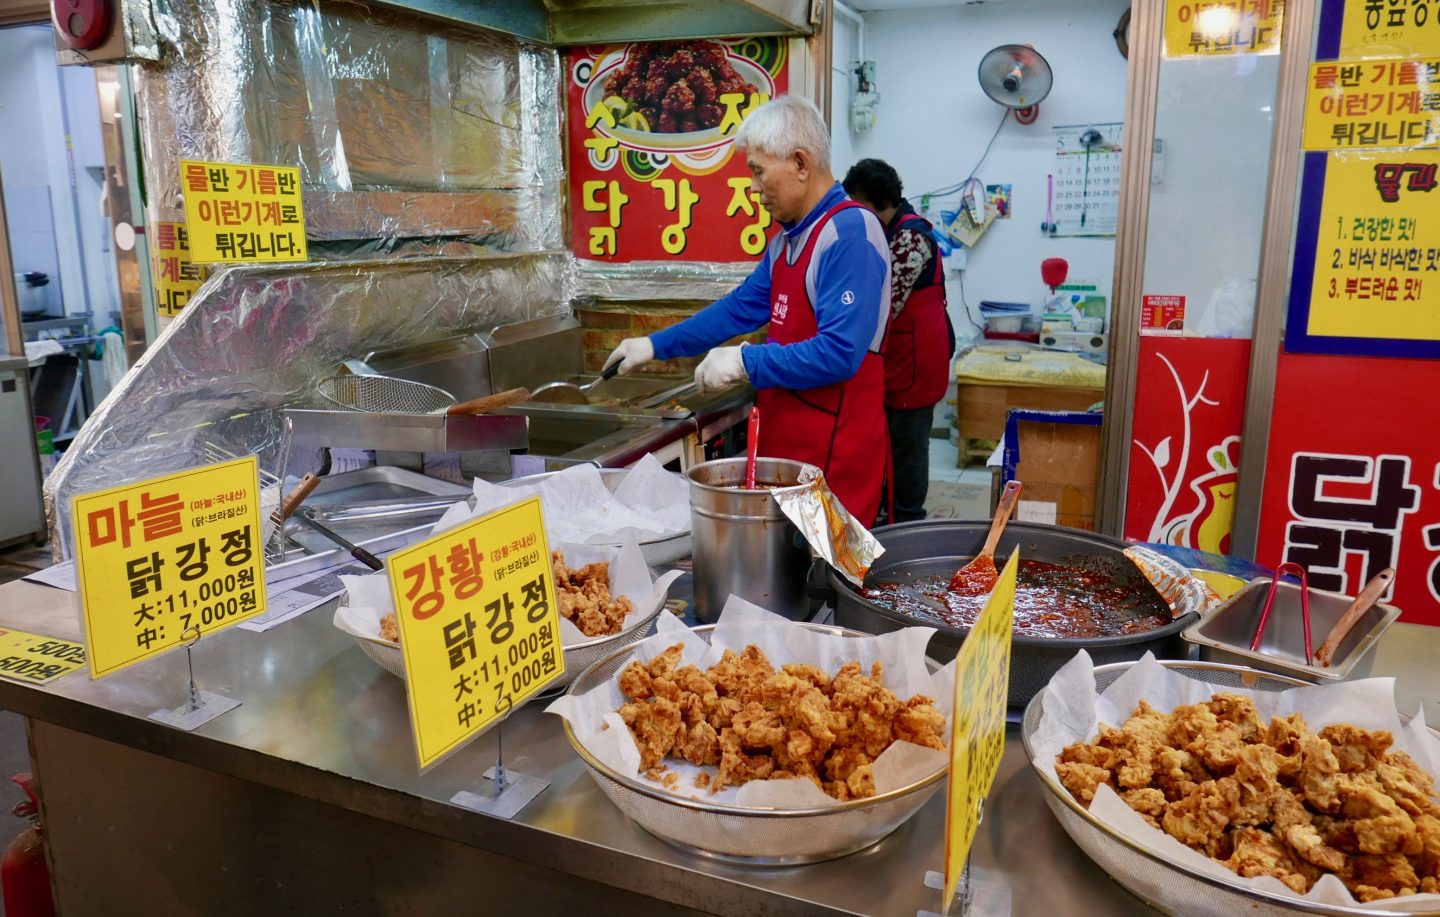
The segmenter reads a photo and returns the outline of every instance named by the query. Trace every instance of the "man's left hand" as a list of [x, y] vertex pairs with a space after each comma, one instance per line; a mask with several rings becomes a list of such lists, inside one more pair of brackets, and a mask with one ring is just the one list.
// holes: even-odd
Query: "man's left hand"
[[723, 389], [748, 379], [741, 354], [742, 348], [746, 345], [742, 344], [737, 346], [718, 347], [711, 350], [695, 371], [695, 380], [701, 393]]

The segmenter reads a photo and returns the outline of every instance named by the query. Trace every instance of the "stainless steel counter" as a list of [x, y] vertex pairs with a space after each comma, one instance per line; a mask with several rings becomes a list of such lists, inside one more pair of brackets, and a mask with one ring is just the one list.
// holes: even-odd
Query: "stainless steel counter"
[[[42, 689], [0, 680], [0, 705], [31, 718], [31, 739], [44, 796], [44, 817], [62, 913], [112, 912], [118, 900], [135, 913], [332, 911], [348, 905], [363, 913], [427, 912], [443, 907], [495, 913], [550, 913], [583, 905], [589, 913], [852, 914], [911, 915], [937, 906], [938, 894], [922, 887], [924, 872], [942, 866], [944, 803], [938, 795], [910, 822], [868, 851], [814, 866], [772, 870], [721, 866], [671, 848], [626, 820], [593, 783], [541, 701], [519, 710], [503, 728], [508, 767], [549, 781], [549, 788], [509, 822], [456, 807], [447, 802], [458, 790], [471, 789], [496, 757], [496, 735], [490, 732], [424, 776], [417, 775], [402, 683], [367, 659], [349, 637], [332, 628], [328, 605], [262, 635], [234, 629], [202, 640], [195, 650], [195, 670], [203, 688], [243, 700], [243, 705], [189, 734], [143, 719], [148, 712], [180, 703], [185, 691], [185, 656], [176, 652], [93, 683], [80, 671]], [[1014, 914], [1145, 914], [1151, 911], [1104, 875], [1069, 841], [1044, 805], [1041, 789], [1012, 734], [975, 848], [975, 864], [1011, 887]], [[1433, 629], [1399, 624], [1383, 640], [1374, 672], [1400, 675], [1402, 710], [1422, 699], [1434, 718], [1440, 675], [1430, 663], [1440, 638]], [[0, 624], [71, 638], [78, 632], [72, 594], [19, 582], [0, 587]]]

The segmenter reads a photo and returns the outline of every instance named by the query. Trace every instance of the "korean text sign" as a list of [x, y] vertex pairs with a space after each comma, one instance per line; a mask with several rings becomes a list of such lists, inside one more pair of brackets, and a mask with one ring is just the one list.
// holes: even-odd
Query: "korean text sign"
[[405, 662], [408, 701], [421, 769], [430, 766], [521, 704], [564, 672], [554, 579], [538, 496], [448, 530], [390, 557], [387, 565]]
[[1392, 59], [1312, 63], [1308, 77], [1306, 110], [1302, 146], [1308, 150], [1356, 150], [1440, 146], [1440, 56], [1426, 59]]
[[660, 260], [746, 262], [760, 256], [777, 227], [759, 201], [745, 158], [736, 152], [733, 137], [744, 117], [762, 103], [788, 91], [788, 45], [784, 38], [757, 38], [745, 40], [642, 43], [573, 49], [566, 56], [567, 139], [573, 252], [580, 258], [613, 262]]
[[1324, 0], [1320, 25], [1321, 33], [1322, 58], [1337, 56], [1330, 48], [1338, 48], [1338, 56], [1346, 60], [1417, 55], [1428, 57], [1440, 56], [1440, 8], [1424, 0], [1409, 2], [1391, 0]]
[[191, 260], [188, 230], [184, 222], [158, 222], [152, 226], [151, 249], [154, 263], [152, 269], [157, 308], [160, 315], [172, 317], [180, 312], [204, 281], [207, 270]]
[[1019, 552], [1017, 548], [1008, 560], [981, 613], [957, 655], [955, 673], [955, 696], [947, 796], [944, 904], [952, 901], [979, 824], [979, 805], [992, 787], [1004, 749], [1012, 633]]
[[0, 629], [0, 677], [32, 684], [44, 684], [85, 665], [86, 655], [84, 645], [17, 630]]
[[202, 162], [183, 160], [179, 161], [192, 260], [197, 263], [304, 261], [307, 255], [299, 171], [293, 167]]
[[258, 463], [254, 456], [185, 471], [73, 499], [78, 587], [83, 607], [92, 676], [100, 677], [195, 638], [194, 627], [203, 635], [240, 622], [265, 611], [264, 562], [259, 506]]
[[1164, 57], [1170, 59], [1189, 57], [1243, 54], [1275, 54], [1279, 52], [1285, 5], [1284, 0], [1172, 0], [1165, 4]]

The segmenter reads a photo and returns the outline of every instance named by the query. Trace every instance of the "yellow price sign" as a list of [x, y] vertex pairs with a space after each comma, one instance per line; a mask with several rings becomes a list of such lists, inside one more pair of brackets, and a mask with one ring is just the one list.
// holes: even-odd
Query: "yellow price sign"
[[1012, 631], [1019, 551], [1014, 549], [974, 626], [964, 640], [956, 657], [955, 693], [946, 820], [944, 911], [953, 899], [979, 824], [979, 805], [992, 787], [1004, 749]]
[[1382, 153], [1330, 153], [1327, 157], [1307, 329], [1309, 335], [1432, 341], [1440, 340], [1440, 249], [1440, 218], [1435, 211], [1435, 189], [1440, 183], [1440, 150]]
[[180, 312], [203, 282], [207, 274], [207, 269], [191, 260], [188, 230], [184, 222], [160, 222], [153, 225], [151, 232], [152, 272], [159, 315], [172, 317]]
[[517, 707], [564, 672], [554, 580], [539, 498], [534, 497], [442, 533], [390, 557], [387, 564], [406, 670], [407, 699], [421, 768], [429, 767]]
[[61, 676], [84, 666], [86, 662], [85, 645], [16, 630], [0, 629], [0, 677], [32, 684], [45, 684]]
[[192, 261], [199, 263], [306, 261], [307, 254], [299, 170], [293, 167], [221, 163], [181, 160], [180, 165], [186, 220], [189, 229]]
[[1314, 63], [1310, 67], [1302, 144], [1305, 149], [1337, 151], [1440, 146], [1440, 117], [1434, 75], [1440, 72], [1440, 57], [1428, 60], [1396, 59]]
[[1279, 52], [1285, 5], [1283, 0], [1171, 0], [1165, 4], [1165, 15], [1163, 56], [1168, 59], [1245, 54], [1275, 54]]
[[181, 472], [74, 498], [71, 505], [76, 547], [76, 577], [82, 603], [92, 676], [98, 678], [181, 644], [192, 627], [204, 634], [236, 624], [265, 611], [258, 463], [254, 456]]

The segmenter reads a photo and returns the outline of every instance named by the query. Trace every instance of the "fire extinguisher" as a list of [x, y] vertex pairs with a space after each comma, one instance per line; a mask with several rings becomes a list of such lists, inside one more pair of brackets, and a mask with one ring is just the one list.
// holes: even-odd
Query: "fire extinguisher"
[[17, 804], [12, 810], [15, 817], [29, 818], [32, 824], [11, 841], [0, 860], [0, 895], [6, 917], [54, 917], [56, 912], [42, 838], [42, 831], [39, 821], [39, 804], [32, 775], [26, 773], [13, 776], [11, 780], [25, 791], [28, 799]]

